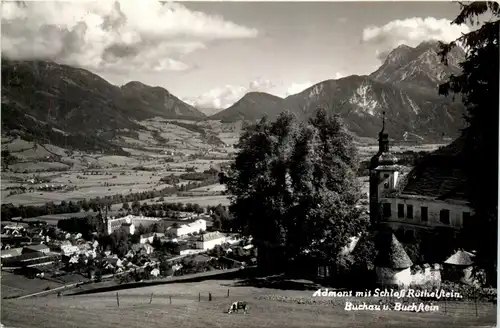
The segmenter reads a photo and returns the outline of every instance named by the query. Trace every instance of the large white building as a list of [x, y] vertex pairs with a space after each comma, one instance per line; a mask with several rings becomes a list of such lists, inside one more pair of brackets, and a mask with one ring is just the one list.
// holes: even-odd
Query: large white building
[[383, 127], [379, 135], [379, 152], [371, 159], [370, 172], [370, 218], [372, 222], [390, 226], [394, 231], [401, 230], [405, 236], [412, 237], [419, 229], [433, 229], [439, 227], [457, 230], [468, 225], [470, 221], [472, 211], [465, 197], [466, 189], [464, 172], [460, 167], [460, 160], [456, 154], [459, 147], [460, 139], [448, 146], [431, 153], [405, 175], [402, 171], [402, 167], [398, 165], [398, 160], [389, 150], [389, 138]]
[[207, 226], [206, 225], [206, 221], [202, 219], [199, 219], [195, 221], [188, 224], [184, 224], [179, 226], [180, 227], [172, 228], [171, 231], [178, 237], [183, 236], [192, 233], [197, 233], [201, 231], [206, 231]]
[[62, 255], [67, 256], [69, 256], [75, 254], [75, 253], [78, 254], [80, 253], [80, 250], [78, 246], [71, 245], [71, 244], [69, 245], [65, 244], [67, 245], [62, 245], [60, 246]]
[[208, 233], [202, 235], [199, 240], [196, 241], [196, 247], [197, 249], [208, 250], [212, 249], [217, 245], [221, 245], [227, 242], [228, 238], [223, 234], [217, 231]]
[[158, 223], [163, 220], [161, 218], [140, 216], [129, 215], [119, 218], [115, 218], [111, 217], [106, 219], [106, 230], [107, 234], [111, 234], [114, 231], [118, 229], [123, 228], [130, 234], [135, 234], [135, 228], [141, 225], [146, 227], [155, 223]]

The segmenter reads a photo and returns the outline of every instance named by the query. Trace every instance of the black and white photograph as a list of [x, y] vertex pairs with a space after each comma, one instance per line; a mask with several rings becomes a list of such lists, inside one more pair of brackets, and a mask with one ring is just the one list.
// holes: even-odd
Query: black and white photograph
[[402, 327], [497, 327], [499, 133], [500, 9], [499, 2], [409, 1], [228, 1], [88, 0], [8, 1], [1, 2], [1, 143], [0, 328], [216, 327], [261, 328]]

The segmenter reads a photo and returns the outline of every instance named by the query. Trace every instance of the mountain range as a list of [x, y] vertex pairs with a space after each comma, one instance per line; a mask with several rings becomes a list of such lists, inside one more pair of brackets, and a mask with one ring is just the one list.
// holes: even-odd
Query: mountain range
[[184, 102], [162, 87], [153, 87], [134, 81], [119, 87], [84, 69], [42, 61], [21, 61], [2, 59], [2, 134], [19, 135], [26, 139], [42, 138], [47, 143], [61, 144], [63, 137], [67, 144], [69, 138], [75, 148], [98, 150], [115, 153], [123, 153], [122, 149], [109, 141], [115, 136], [130, 130], [141, 129], [137, 121], [155, 117], [196, 121], [207, 120], [220, 120], [225, 123], [246, 120], [254, 121], [266, 115], [272, 119], [286, 109], [305, 120], [319, 107], [326, 107], [329, 111], [340, 115], [350, 131], [361, 137], [375, 137], [380, 128], [381, 115], [384, 110], [387, 114], [387, 126], [392, 138], [403, 140], [413, 139], [428, 142], [440, 141], [444, 137], [455, 137], [464, 124], [462, 117], [464, 110], [460, 102], [438, 95], [438, 87], [449, 75], [461, 72], [458, 64], [464, 57], [464, 52], [457, 48], [449, 57], [450, 66], [442, 65], [437, 54], [438, 45], [434, 42], [425, 42], [416, 47], [400, 46], [392, 51], [378, 70], [367, 76], [350, 76], [340, 79], [323, 81], [299, 93], [283, 98], [262, 92], [250, 92], [230, 107], [209, 117], [196, 108]]
[[[438, 94], [439, 85], [445, 82], [448, 76], [459, 73], [461, 68], [457, 65], [464, 59], [465, 53], [458, 47], [449, 56], [449, 66], [442, 64], [438, 55], [439, 46], [437, 42], [425, 42], [414, 48], [404, 45], [393, 50], [387, 57], [379, 69], [367, 76], [354, 75], [339, 79], [323, 81], [299, 93], [284, 98], [274, 97], [271, 104], [269, 95], [262, 93], [249, 93], [232, 106], [208, 118], [230, 122], [245, 119], [252, 120], [265, 111], [269, 118], [275, 118], [281, 111], [288, 110], [302, 118], [308, 118], [319, 106], [341, 116], [350, 131], [361, 137], [375, 137], [380, 129], [382, 111], [387, 113], [387, 128], [392, 138], [400, 140], [410, 140], [430, 142], [441, 141], [445, 138], [455, 138], [464, 124], [463, 118], [464, 110], [462, 103], [450, 97], [445, 97]], [[254, 108], [259, 108], [258, 113]]]

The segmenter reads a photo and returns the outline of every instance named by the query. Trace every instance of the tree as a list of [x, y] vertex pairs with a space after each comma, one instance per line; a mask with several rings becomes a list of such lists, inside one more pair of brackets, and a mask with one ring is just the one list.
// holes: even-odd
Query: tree
[[86, 212], [88, 212], [90, 210], [90, 206], [89, 202], [85, 199], [84, 199], [81, 204], [81, 208]]
[[[494, 2], [473, 2], [466, 4], [460, 3], [461, 11], [451, 24], [460, 25], [468, 22], [475, 27], [471, 32], [464, 34], [455, 41], [448, 44], [441, 44], [441, 55], [443, 62], [447, 64], [447, 56], [459, 43], [466, 47], [466, 59], [460, 64], [462, 71], [460, 75], [450, 77], [448, 82], [440, 86], [440, 94], [447, 95], [451, 93], [460, 95], [467, 110], [466, 118], [467, 124], [466, 128], [462, 130], [463, 147], [462, 152], [463, 163], [467, 178], [469, 202], [474, 211], [473, 220], [476, 224], [468, 228], [464, 233], [467, 237], [469, 247], [476, 249], [478, 254], [477, 259], [484, 267], [491, 270], [492, 277], [496, 276], [494, 269], [497, 259], [497, 246], [498, 230], [497, 226], [498, 188], [498, 149], [499, 65], [499, 27], [500, 8], [499, 4]], [[484, 17], [489, 17], [488, 21], [484, 22]]]
[[221, 219], [217, 217], [216, 217], [214, 218], [213, 219], [213, 226], [212, 224], [213, 229], [218, 230], [220, 230], [222, 226], [221, 221]]
[[156, 249], [160, 249], [162, 245], [162, 243], [160, 239], [161, 238], [159, 238], [155, 235], [152, 242], [152, 246]]
[[320, 110], [306, 123], [299, 123], [294, 115], [287, 112], [280, 115], [275, 122], [268, 122], [265, 117], [258, 123], [247, 128], [241, 136], [238, 145], [239, 151], [226, 177], [227, 188], [232, 196], [230, 209], [234, 217], [234, 224], [242, 234], [254, 236], [253, 242], [259, 249], [259, 265], [272, 270], [307, 254], [326, 262], [335, 263], [339, 252], [349, 241], [349, 237], [362, 232], [367, 222], [360, 219], [360, 212], [355, 207], [360, 195], [356, 177], [357, 167], [357, 154], [351, 138], [345, 130], [339, 116], [330, 117], [324, 110]]
[[95, 278], [95, 282], [101, 282], [102, 280], [102, 271], [99, 269], [97, 269], [95, 273], [94, 280]]

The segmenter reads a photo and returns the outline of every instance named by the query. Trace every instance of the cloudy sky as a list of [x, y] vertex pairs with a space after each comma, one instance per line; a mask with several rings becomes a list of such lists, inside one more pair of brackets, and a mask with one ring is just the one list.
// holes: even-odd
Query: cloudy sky
[[219, 109], [228, 107], [249, 91], [261, 91], [283, 96], [299, 92], [318, 82], [353, 74], [369, 74], [377, 68], [388, 51], [401, 44], [415, 46], [425, 39], [450, 41], [469, 29], [465, 26], [451, 26], [450, 22], [458, 13], [459, 5], [449, 2], [264, 2], [197, 2], [163, 3], [153, 0], [100, 1], [98, 2], [76, 1], [42, 1], [20, 3], [4, 2], [2, 6], [2, 55], [16, 59], [47, 59], [88, 69], [114, 84], [121, 85], [133, 80], [164, 87], [180, 98], [200, 108]]

